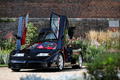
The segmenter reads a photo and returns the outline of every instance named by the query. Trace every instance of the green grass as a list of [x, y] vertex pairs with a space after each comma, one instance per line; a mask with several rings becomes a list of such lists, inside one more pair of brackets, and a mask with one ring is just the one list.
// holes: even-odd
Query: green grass
[[8, 67], [8, 65], [4, 64], [1, 65], [0, 63], [0, 67]]
[[87, 66], [92, 64], [91, 63], [87, 63], [83, 62], [83, 66]]
[[[83, 61], [83, 66], [87, 66], [92, 64], [90, 63], [84, 63]], [[8, 65], [4, 64], [1, 65], [0, 63], [0, 67], [8, 67]]]

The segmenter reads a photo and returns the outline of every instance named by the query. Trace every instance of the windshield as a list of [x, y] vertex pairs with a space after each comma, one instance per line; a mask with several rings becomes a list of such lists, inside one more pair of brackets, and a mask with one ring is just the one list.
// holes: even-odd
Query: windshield
[[44, 42], [42, 43], [35, 43], [27, 48], [28, 49], [56, 49], [57, 45], [55, 42]]
[[52, 33], [48, 33], [45, 38], [45, 40], [48, 39], [56, 39], [55, 35]]

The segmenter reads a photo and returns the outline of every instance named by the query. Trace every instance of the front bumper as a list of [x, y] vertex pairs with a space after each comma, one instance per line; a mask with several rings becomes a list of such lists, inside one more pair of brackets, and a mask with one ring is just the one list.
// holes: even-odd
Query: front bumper
[[56, 67], [57, 67], [57, 66], [56, 62], [48, 62], [34, 61], [22, 61], [12, 60], [10, 64], [9, 62], [9, 68], [14, 69], [29, 69], [42, 68]]
[[47, 59], [43, 60], [32, 60], [26, 59], [28, 60], [21, 60], [23, 59], [19, 60], [13, 60], [15, 59], [9, 60], [8, 67], [12, 69], [31, 69], [44, 68], [48, 68], [52, 67], [56, 68], [57, 66], [57, 55], [53, 55], [55, 56], [51, 56]]

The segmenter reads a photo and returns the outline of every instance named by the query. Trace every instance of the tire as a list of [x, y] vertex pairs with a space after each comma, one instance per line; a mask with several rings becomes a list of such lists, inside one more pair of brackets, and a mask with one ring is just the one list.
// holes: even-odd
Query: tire
[[57, 64], [58, 70], [61, 71], [64, 67], [64, 62], [62, 54], [60, 54], [58, 55]]
[[82, 59], [82, 55], [80, 54], [79, 53], [78, 65], [79, 68], [82, 68], [82, 63], [83, 63]]
[[78, 68], [82, 68], [82, 58], [81, 54], [79, 54], [78, 63], [78, 65], [73, 65], [72, 68], [74, 69]]
[[21, 70], [19, 69], [12, 69], [13, 72], [19, 72]]

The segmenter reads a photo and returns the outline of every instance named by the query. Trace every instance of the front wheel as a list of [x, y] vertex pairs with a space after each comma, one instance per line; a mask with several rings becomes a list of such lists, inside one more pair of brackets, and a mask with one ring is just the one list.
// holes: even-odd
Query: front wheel
[[19, 69], [12, 69], [13, 72], [19, 72], [21, 70]]
[[57, 62], [58, 70], [62, 71], [60, 70], [62, 70], [64, 66], [64, 62], [62, 54], [59, 54], [58, 57]]

